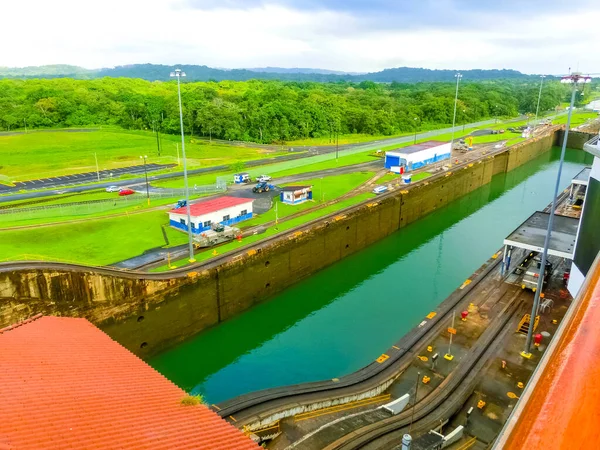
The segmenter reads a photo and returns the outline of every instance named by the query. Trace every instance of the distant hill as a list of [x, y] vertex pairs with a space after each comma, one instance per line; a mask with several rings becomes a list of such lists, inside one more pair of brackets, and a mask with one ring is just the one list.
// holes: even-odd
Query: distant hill
[[[454, 81], [457, 70], [436, 70], [421, 68], [400, 67], [364, 74], [350, 74], [322, 69], [293, 68], [289, 69], [273, 67], [246, 69], [217, 69], [202, 65], [182, 65], [172, 66], [153, 64], [134, 64], [110, 68], [95, 69], [91, 70], [75, 66], [64, 65], [33, 66], [21, 68], [0, 67], [0, 78], [51, 78], [64, 77], [84, 79], [106, 77], [140, 78], [151, 81], [168, 80], [170, 72], [177, 66], [186, 72], [188, 81], [219, 81], [224, 80], [243, 81], [253, 79], [326, 82], [349, 81], [355, 82], [368, 81], [384, 83], [397, 82], [402, 83]], [[496, 70], [471, 69], [461, 71], [465, 80], [476, 81], [498, 79], [527, 79], [533, 77], [537, 79], [537, 75], [527, 75], [515, 70]]]
[[253, 72], [268, 73], [285, 73], [306, 74], [347, 75], [360, 75], [365, 74], [360, 72], [349, 72], [330, 70], [325, 69], [303, 68], [292, 68], [270, 67], [264, 67], [262, 68], [247, 68], [245, 69]]
[[44, 77], [49, 76], [72, 77], [86, 77], [93, 74], [95, 71], [76, 66], [59, 64], [56, 65], [32, 66], [17, 68], [6, 67], [0, 66], [0, 77]]

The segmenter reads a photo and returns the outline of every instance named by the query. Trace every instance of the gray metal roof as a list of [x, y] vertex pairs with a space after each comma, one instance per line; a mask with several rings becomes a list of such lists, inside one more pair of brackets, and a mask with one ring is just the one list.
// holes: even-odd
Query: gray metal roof
[[[537, 211], [524, 222], [516, 229], [504, 240], [504, 244], [539, 252], [543, 251], [544, 243], [549, 220], [549, 213]], [[579, 219], [555, 214], [552, 230], [548, 253], [550, 255], [572, 259], [573, 257], [576, 236], [579, 222]]]
[[577, 174], [572, 180], [572, 184], [575, 184], [587, 186], [588, 185], [591, 171], [591, 167], [586, 167]]
[[412, 145], [400, 148], [397, 148], [386, 152], [386, 154], [411, 154], [420, 152], [427, 149], [443, 145], [449, 143], [447, 142], [432, 140]]

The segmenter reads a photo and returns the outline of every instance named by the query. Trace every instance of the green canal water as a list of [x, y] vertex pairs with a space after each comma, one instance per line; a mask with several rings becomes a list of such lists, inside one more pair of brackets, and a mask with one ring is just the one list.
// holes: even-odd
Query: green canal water
[[[544, 208], [551, 200], [558, 162], [559, 149], [555, 149], [509, 173], [495, 176], [492, 182], [365, 249], [295, 285], [266, 302], [237, 317], [199, 334], [150, 360], [152, 366], [187, 391], [201, 394], [212, 404], [245, 393], [266, 388], [342, 376], [367, 365], [419, 322], [497, 250], [502, 246], [503, 239], [533, 212]], [[568, 186], [571, 179], [588, 161], [584, 151], [568, 150], [561, 186]]]

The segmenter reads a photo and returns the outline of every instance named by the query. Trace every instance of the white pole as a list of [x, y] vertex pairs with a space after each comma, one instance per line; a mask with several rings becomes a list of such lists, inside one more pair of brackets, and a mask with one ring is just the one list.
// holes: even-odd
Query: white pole
[[538, 100], [536, 110], [536, 114], [535, 118], [536, 120], [538, 119], [538, 115], [541, 97], [543, 82], [544, 77], [545, 79], [545, 75], [540, 75], [541, 79], [538, 97]]
[[96, 166], [97, 172], [97, 180], [100, 181], [99, 168], [98, 163], [97, 154], [96, 152], [94, 153]]
[[[450, 333], [450, 337], [448, 351], [448, 355], [451, 355], [451, 349], [453, 333]], [[455, 310], [453, 310], [452, 323], [452, 329], [454, 329], [455, 323]]]
[[457, 103], [458, 91], [460, 78], [462, 77], [462, 74], [458, 73], [455, 76], [457, 80], [454, 107], [453, 119], [452, 128], [451, 149], [452, 152], [453, 147], [454, 135], [455, 129], [454, 131], [456, 118]]
[[180, 123], [182, 146], [183, 169], [184, 175], [184, 184], [186, 205], [187, 221], [187, 226], [189, 242], [189, 262], [195, 262], [193, 245], [192, 226], [190, 210], [189, 194], [189, 190], [187, 174], [187, 167], [185, 149], [184, 131], [183, 124], [182, 105], [180, 87], [180, 77], [185, 75], [180, 69], [176, 69], [173, 76], [177, 78]]
[[550, 213], [549, 218], [540, 265], [539, 274], [533, 302], [525, 348], [520, 354], [526, 358], [531, 358], [531, 344], [533, 335], [535, 320], [538, 313], [538, 307], [540, 299], [540, 294], [544, 287], [546, 265], [549, 243], [550, 242], [556, 205], [556, 199], [560, 185], [560, 181], [568, 137], [575, 97], [577, 90], [577, 83], [582, 78], [575, 74], [567, 78], [573, 83], [569, 110], [563, 139], [561, 152]]

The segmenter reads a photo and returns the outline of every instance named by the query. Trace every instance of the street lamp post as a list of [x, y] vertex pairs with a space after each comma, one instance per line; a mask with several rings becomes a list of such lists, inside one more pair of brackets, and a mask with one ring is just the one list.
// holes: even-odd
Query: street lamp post
[[461, 73], [457, 73], [456, 75], [455, 73], [456, 81], [456, 89], [454, 107], [453, 119], [452, 128], [451, 149], [451, 151], [453, 147], [455, 127], [456, 116], [457, 104], [458, 91], [460, 79], [462, 78], [462, 74]]
[[556, 206], [556, 200], [560, 184], [560, 180], [566, 148], [573, 107], [578, 84], [583, 84], [591, 82], [591, 78], [577, 73], [573, 73], [570, 75], [562, 78], [561, 82], [573, 84], [569, 110], [562, 146], [559, 164], [549, 217], [540, 266], [540, 272], [537, 283], [532, 309], [527, 337], [525, 347], [520, 356], [527, 358], [531, 358], [531, 345], [535, 320], [538, 310], [540, 295], [543, 288], [549, 243], [550, 242]]
[[414, 140], [414, 144], [416, 144], [417, 136], [418, 126], [417, 128], [416, 122], [418, 119], [418, 117], [415, 117], [414, 119], [415, 123], [415, 127]]
[[462, 110], [463, 114], [463, 132], [465, 131], [466, 121], [465, 115], [466, 111], [467, 110]]
[[147, 158], [147, 155], [143, 155], [145, 156], [140, 156], [140, 159], [143, 159], [144, 168], [146, 185], [147, 199], [147, 204], [150, 205], [149, 188], [148, 178], [146, 162]]
[[189, 263], [195, 262], [194, 254], [192, 230], [191, 216], [190, 212], [189, 191], [187, 172], [187, 166], [185, 150], [185, 146], [183, 122], [182, 106], [180, 86], [180, 79], [187, 75], [179, 69], [174, 70], [176, 71], [170, 73], [170, 77], [177, 77], [177, 83], [179, 107], [180, 123], [182, 147], [183, 170], [184, 174], [184, 184], [187, 219], [187, 226], [189, 242]]
[[537, 122], [538, 116], [540, 103], [542, 90], [543, 82], [544, 77], [545, 79], [545, 75], [541, 75], [540, 78], [541, 78], [539, 91], [535, 118]]

